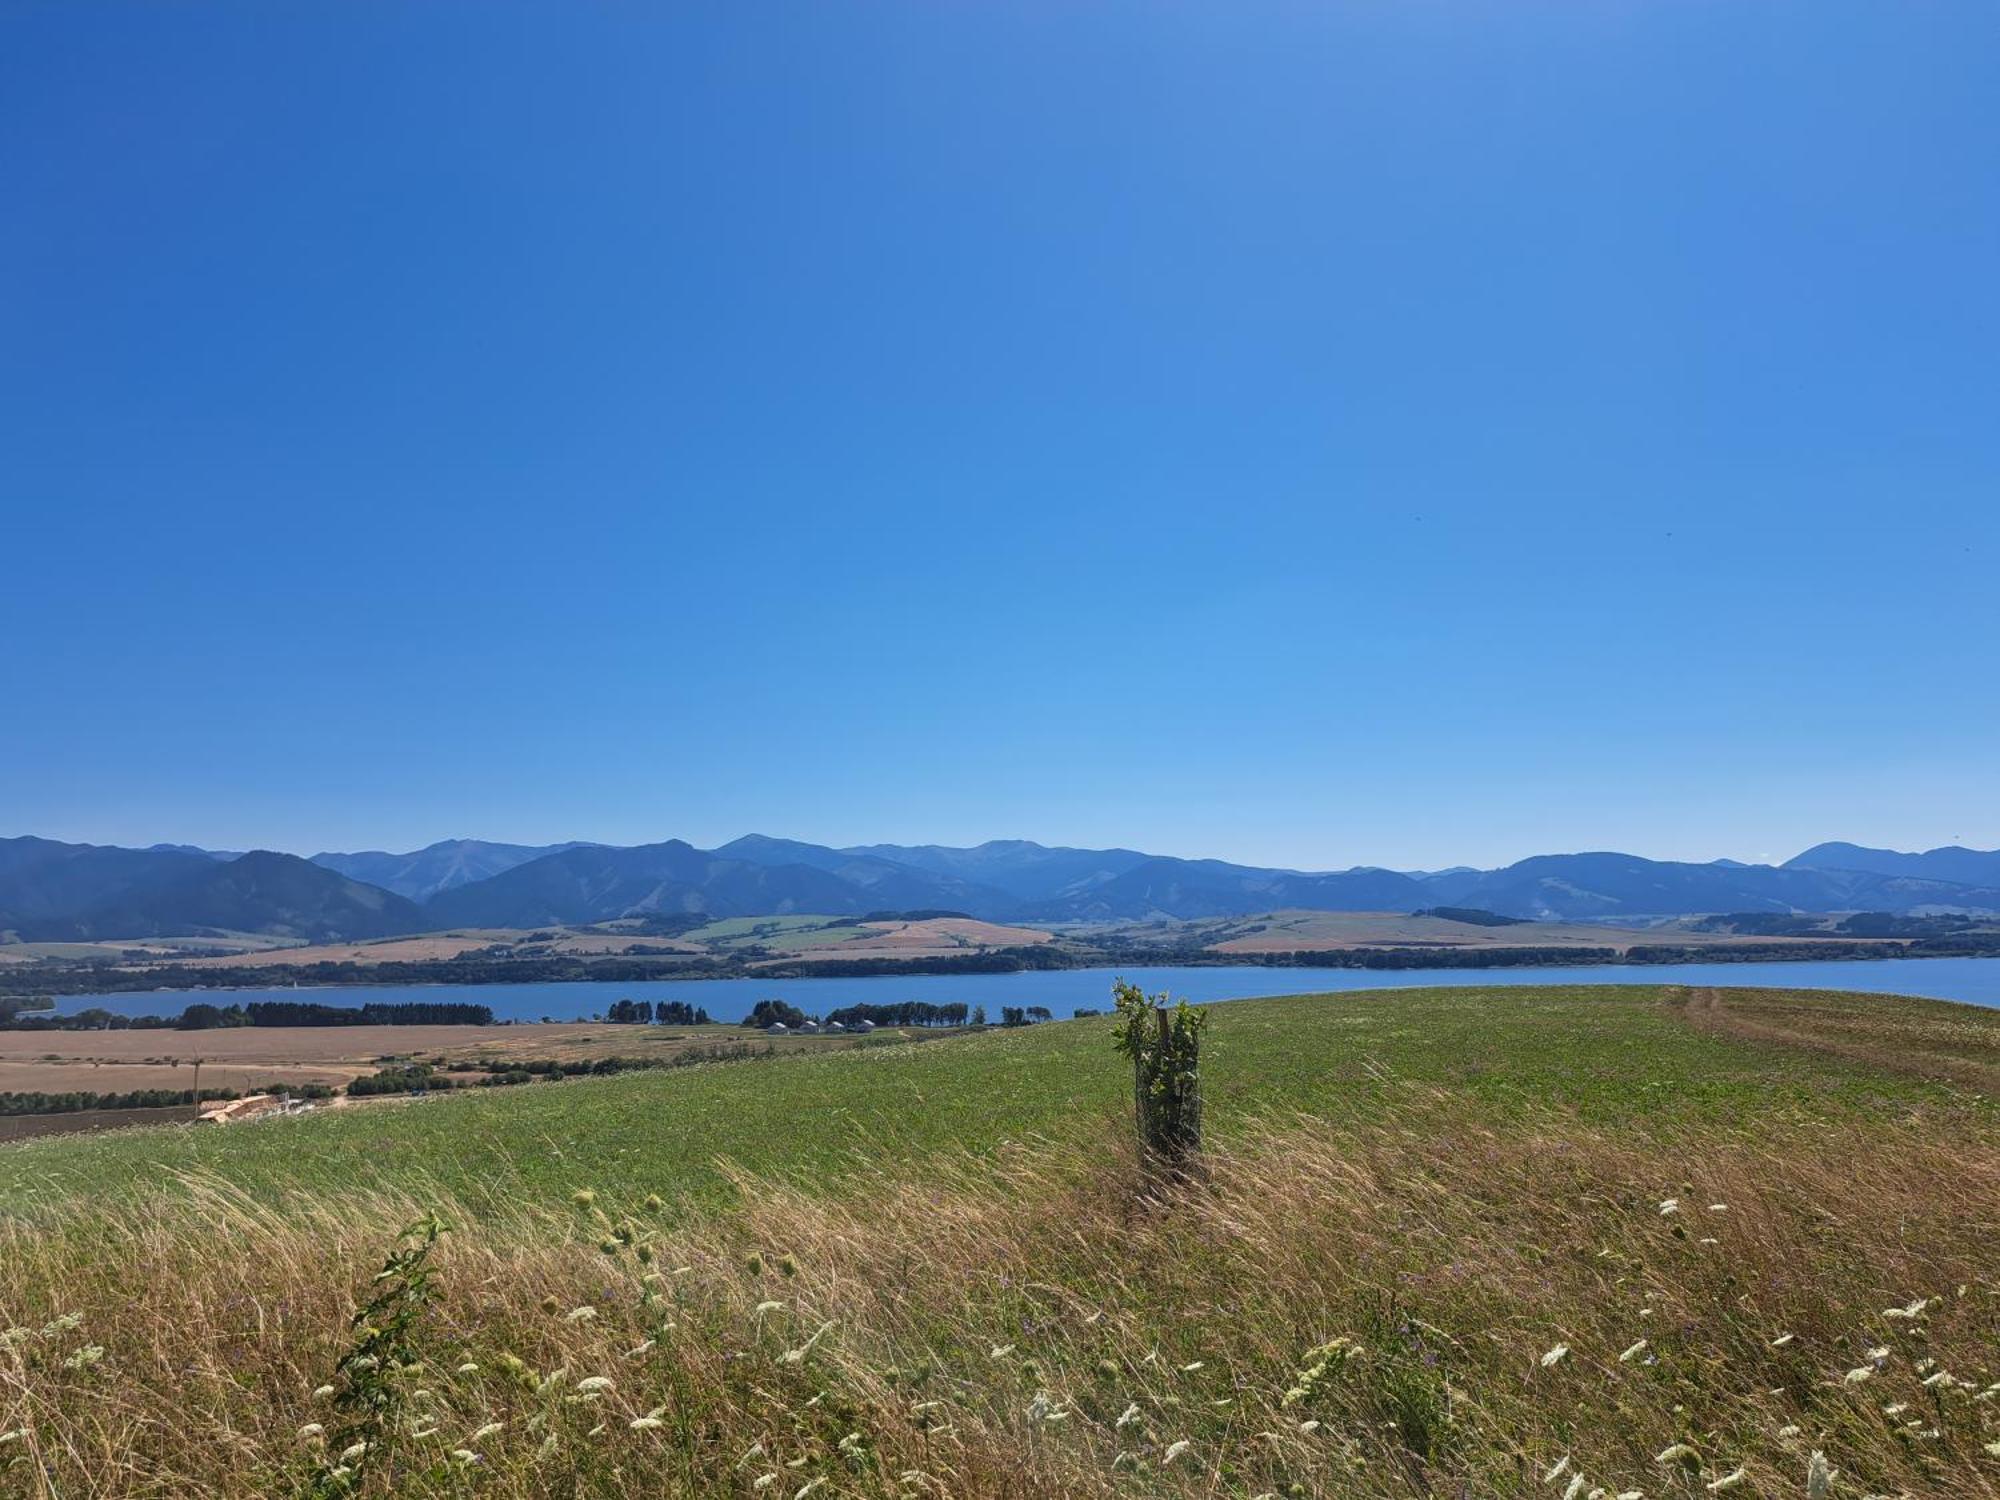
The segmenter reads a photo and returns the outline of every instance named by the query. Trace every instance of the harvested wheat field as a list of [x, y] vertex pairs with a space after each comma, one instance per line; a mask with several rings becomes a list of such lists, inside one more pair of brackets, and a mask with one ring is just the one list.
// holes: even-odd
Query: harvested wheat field
[[2000, 1015], [1927, 1001], [1772, 992], [1570, 988], [1385, 992], [1237, 1003], [1214, 1008], [1202, 1058], [1210, 1143], [1198, 1178], [1164, 1187], [1143, 1172], [1130, 1144], [1130, 1074], [1097, 1019], [899, 1047], [716, 1065], [201, 1132], [163, 1128], [0, 1149], [0, 1493], [40, 1496], [294, 1495], [1081, 1496], [2000, 1496], [2000, 1126], [1981, 1074], [2000, 1045]]

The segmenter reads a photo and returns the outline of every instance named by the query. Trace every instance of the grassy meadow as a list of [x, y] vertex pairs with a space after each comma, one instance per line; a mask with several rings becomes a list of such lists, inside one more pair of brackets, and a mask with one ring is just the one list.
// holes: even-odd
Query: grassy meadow
[[[218, 1130], [139, 1130], [0, 1148], [0, 1495], [1467, 1496], [2000, 1496], [2000, 1014], [1926, 1001], [1782, 992], [1556, 987], [1382, 992], [1233, 1003], [1213, 1010], [1203, 1067], [1211, 1150], [1205, 1181], [1151, 1188], [1130, 1150], [1130, 1081], [1101, 1020], [514, 1090]], [[402, 1226], [435, 1211], [450, 1227], [422, 1259], [377, 1280]]]

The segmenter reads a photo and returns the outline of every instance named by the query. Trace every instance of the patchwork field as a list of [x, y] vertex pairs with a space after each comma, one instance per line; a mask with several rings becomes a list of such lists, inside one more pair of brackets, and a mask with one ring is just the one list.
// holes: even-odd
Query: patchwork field
[[[1217, 1006], [1202, 1056], [1210, 1143], [1203, 1176], [1180, 1187], [1151, 1181], [1131, 1155], [1129, 1075], [1100, 1020], [515, 1090], [211, 1130], [137, 1130], [0, 1148], [0, 1325], [10, 1324], [0, 1389], [0, 1489], [68, 1497], [202, 1494], [924, 1496], [1645, 1496], [2000, 1496], [2000, 1014], [1926, 1001], [1766, 991], [1558, 988], [1354, 993]], [[387, 1288], [401, 1298], [389, 1381], [352, 1362], [351, 1309]], [[401, 1225], [433, 1209], [452, 1226], [425, 1258], [373, 1280]]]
[[1608, 948], [1621, 952], [1638, 943], [1671, 942], [1679, 946], [1726, 947], [1758, 940], [1735, 935], [1577, 923], [1514, 923], [1490, 926], [1437, 917], [1392, 913], [1346, 913], [1289, 910], [1259, 917], [1184, 923], [1143, 924], [1119, 929], [1121, 935], [1132, 939], [1181, 940], [1217, 953], [1259, 954], [1380, 947], [1503, 948], [1523, 946], [1557, 948]]
[[767, 1038], [734, 1026], [620, 1025], [582, 1022], [491, 1026], [401, 1026], [247, 1027], [204, 1030], [0, 1031], [0, 1092], [128, 1092], [141, 1089], [190, 1087], [193, 1060], [202, 1059], [202, 1086], [250, 1091], [285, 1083], [344, 1083], [396, 1059], [584, 1062], [604, 1057], [669, 1058], [689, 1050], [754, 1040], [783, 1052], [835, 1050], [855, 1039], [836, 1035]]
[[[456, 932], [355, 943], [302, 945], [286, 949], [281, 956], [285, 963], [306, 964], [333, 962], [362, 963], [408, 962], [449, 959], [484, 948], [515, 934], [496, 930]], [[271, 964], [274, 955], [263, 949], [190, 959], [187, 967], [204, 969], [252, 967]]]

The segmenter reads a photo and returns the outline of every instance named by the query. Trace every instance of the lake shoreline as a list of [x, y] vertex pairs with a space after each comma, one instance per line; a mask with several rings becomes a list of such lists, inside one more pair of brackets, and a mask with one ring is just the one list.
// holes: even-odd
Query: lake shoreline
[[[473, 964], [450, 960], [375, 964], [274, 965], [198, 971], [162, 966], [156, 972], [184, 981], [138, 987], [113, 983], [76, 985], [76, 972], [61, 975], [69, 984], [25, 985], [26, 975], [0, 974], [0, 997], [55, 994], [59, 1001], [137, 995], [374, 988], [452, 988], [545, 984], [621, 985], [904, 978], [950, 979], [1011, 974], [1061, 973], [1119, 967], [1198, 970], [1223, 968], [1322, 969], [1388, 973], [1620, 967], [1646, 970], [1693, 963], [1748, 966], [1772, 963], [1903, 962], [1924, 959], [2000, 959], [2000, 947], [1938, 941], [1825, 939], [1735, 945], [1641, 944], [1626, 949], [1541, 947], [1438, 949], [1412, 947], [1323, 950], [1268, 954], [1144, 952], [1068, 955], [1032, 950], [1030, 962], [1014, 949], [950, 960], [837, 960], [763, 965], [660, 965], [601, 959], [551, 963], [525, 959]], [[100, 970], [93, 975], [108, 981], [129, 976]]]
[[1075, 1009], [1108, 1007], [1114, 977], [1199, 1003], [1270, 995], [1416, 988], [1610, 984], [1839, 989], [2000, 1005], [2000, 965], [1961, 955], [1780, 962], [1614, 963], [1387, 969], [1257, 964], [1147, 965], [1116, 964], [978, 974], [772, 977], [767, 975], [626, 981], [569, 980], [461, 985], [356, 983], [193, 992], [177, 988], [69, 993], [54, 998], [59, 1013], [102, 1007], [122, 1015], [175, 1014], [189, 1002], [226, 1004], [311, 997], [326, 1004], [351, 994], [354, 1004], [436, 999], [440, 988], [454, 990], [453, 999], [489, 1005], [498, 1021], [579, 1020], [603, 1013], [613, 999], [687, 1000], [708, 1010], [724, 1024], [741, 1018], [761, 999], [779, 998], [813, 1014], [851, 1004], [910, 999], [985, 1004], [996, 1018], [1003, 1005], [1045, 1004], [1065, 1016]]

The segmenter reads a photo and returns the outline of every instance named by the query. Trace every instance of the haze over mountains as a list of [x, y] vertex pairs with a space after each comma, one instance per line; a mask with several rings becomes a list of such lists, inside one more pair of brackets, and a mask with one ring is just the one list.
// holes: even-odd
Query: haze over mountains
[[1441, 903], [1542, 920], [1631, 919], [1729, 912], [1934, 911], [2000, 912], [2000, 854], [1952, 847], [1915, 854], [1828, 842], [1777, 866], [1655, 861], [1616, 852], [1535, 856], [1498, 870], [1300, 872], [1115, 849], [1087, 850], [1008, 840], [968, 847], [873, 845], [841, 849], [751, 834], [707, 852], [679, 840], [629, 847], [578, 843], [536, 847], [456, 839], [409, 852], [218, 854], [182, 846], [136, 849], [70, 844], [31, 837], [0, 839], [0, 933], [31, 941], [93, 940], [221, 932], [352, 940], [458, 927], [533, 927], [645, 916], [864, 915], [879, 911], [950, 910], [998, 921], [1064, 923], [1251, 915], [1282, 909], [1405, 912]]

